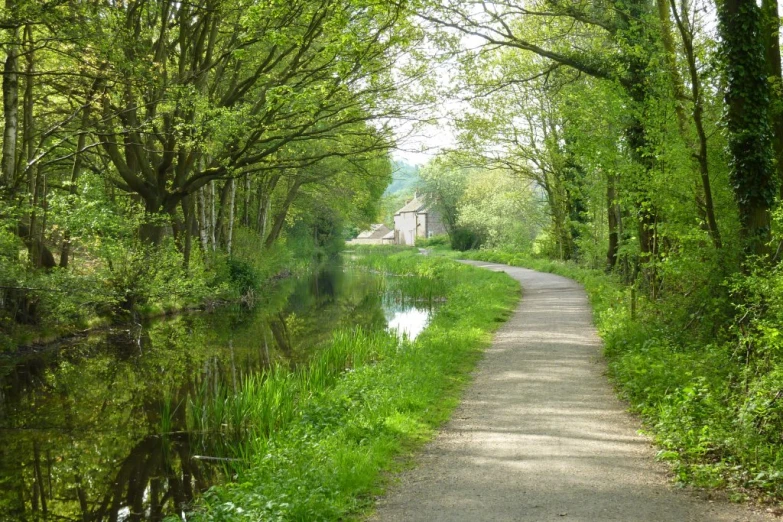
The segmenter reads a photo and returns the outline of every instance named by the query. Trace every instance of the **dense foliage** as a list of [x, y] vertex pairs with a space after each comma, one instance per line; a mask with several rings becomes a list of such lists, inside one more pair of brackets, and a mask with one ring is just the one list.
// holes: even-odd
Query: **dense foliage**
[[291, 251], [312, 255], [315, 249], [335, 250], [341, 240], [346, 222], [361, 226], [376, 219], [378, 201], [390, 179], [389, 149], [394, 139], [389, 121], [405, 109], [404, 83], [417, 71], [399, 71], [400, 56], [422, 36], [402, 7], [373, 0], [273, 1], [239, 0], [79, 2], [9, 0], [1, 10], [0, 46], [4, 51], [2, 168], [0, 174], [0, 322], [5, 333], [27, 324], [39, 327], [87, 325], [99, 318], [134, 313], [145, 307], [169, 308], [250, 292], [264, 276], [290, 263]]
[[[783, 406], [783, 277], [780, 266], [783, 245], [783, 90], [777, 2], [773, 0], [411, 0], [193, 0], [7, 0], [0, 12], [3, 63], [0, 177], [0, 325], [5, 343], [19, 343], [25, 327], [88, 327], [99, 321], [231, 298], [253, 298], [265, 281], [293, 263], [294, 252], [305, 258], [338, 250], [343, 238], [372, 222], [386, 220], [420, 187], [440, 213], [455, 249], [490, 247], [482, 255], [525, 264], [534, 256], [574, 263], [590, 271], [614, 375], [636, 407], [644, 413], [682, 477], [781, 497]], [[389, 162], [393, 122], [427, 117], [417, 104], [450, 99], [458, 145], [421, 170]], [[319, 407], [341, 421], [339, 407], [368, 385], [408, 378], [419, 360], [391, 375], [383, 362], [352, 374]], [[217, 492], [208, 505], [218, 517], [233, 495], [253, 503], [292, 492], [238, 486]], [[293, 436], [273, 459], [332, 458], [328, 445], [301, 449]], [[366, 428], [348, 419], [334, 435], [342, 446]], [[396, 427], [385, 417], [370, 426], [384, 440]], [[443, 66], [436, 78], [424, 77], [422, 64]], [[350, 508], [331, 503], [325, 508], [339, 516]], [[379, 216], [377, 205], [397, 172]], [[474, 302], [452, 301], [478, 313]], [[269, 466], [254, 479], [266, 483]], [[315, 428], [308, 425], [297, 434], [310, 436]], [[432, 261], [433, 274], [446, 269]]]

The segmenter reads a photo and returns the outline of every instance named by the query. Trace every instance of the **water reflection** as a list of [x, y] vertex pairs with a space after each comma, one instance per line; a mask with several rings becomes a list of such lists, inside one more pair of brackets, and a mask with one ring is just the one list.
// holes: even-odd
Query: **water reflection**
[[387, 310], [386, 313], [388, 329], [396, 332], [399, 338], [415, 339], [428, 325], [430, 317], [430, 309], [411, 307], [409, 308], [402, 308], [394, 310]]
[[392, 328], [412, 338], [424, 328], [431, 312], [425, 307], [417, 308], [383, 294], [384, 284], [376, 275], [331, 267], [307, 279], [286, 281], [251, 312], [235, 310], [185, 316], [110, 335], [95, 335], [48, 351], [13, 360], [0, 360], [0, 520], [159, 520], [182, 509], [194, 495], [231, 472], [231, 441], [185, 430], [185, 402], [197, 390], [221, 386], [236, 390], [245, 375], [259, 373], [274, 363], [294, 367], [303, 363], [338, 327], [357, 326], [368, 329]]

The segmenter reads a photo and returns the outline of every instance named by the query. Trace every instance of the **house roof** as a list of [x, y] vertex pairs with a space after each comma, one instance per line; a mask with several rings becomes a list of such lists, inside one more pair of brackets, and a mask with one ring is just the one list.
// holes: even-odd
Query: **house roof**
[[390, 229], [383, 224], [375, 224], [371, 226], [370, 230], [364, 231], [359, 234], [356, 239], [380, 239], [386, 236], [389, 232], [394, 233]]
[[425, 208], [426, 203], [422, 198], [418, 197], [414, 197], [413, 199], [395, 213], [395, 215], [408, 212], [419, 212]]
[[395, 232], [396, 231], [392, 230], [382, 237], [382, 239], [394, 239], [395, 237]]

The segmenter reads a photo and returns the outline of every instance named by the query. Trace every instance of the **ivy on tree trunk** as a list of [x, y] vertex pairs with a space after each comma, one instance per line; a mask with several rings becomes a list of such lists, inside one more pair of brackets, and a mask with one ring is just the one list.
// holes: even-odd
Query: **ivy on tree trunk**
[[769, 119], [770, 93], [767, 81], [762, 12], [755, 0], [726, 0], [719, 4], [719, 28], [723, 42], [722, 50], [727, 87], [725, 96], [727, 137], [730, 155], [730, 179], [738, 207], [743, 238], [747, 241], [747, 253], [764, 256], [768, 254], [768, 244], [771, 238], [771, 219], [770, 210], [774, 202], [776, 187]]

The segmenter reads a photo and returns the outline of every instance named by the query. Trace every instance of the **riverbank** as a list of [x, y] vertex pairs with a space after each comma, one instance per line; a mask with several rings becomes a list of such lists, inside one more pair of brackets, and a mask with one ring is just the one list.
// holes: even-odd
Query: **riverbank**
[[[697, 321], [694, 316], [687, 325], [673, 318], [672, 308], [678, 304], [664, 301], [649, 301], [636, 295], [616, 278], [599, 270], [590, 270], [573, 264], [533, 258], [517, 253], [485, 250], [464, 252], [439, 251], [436, 255], [500, 263], [561, 275], [580, 282], [588, 294], [593, 310], [594, 320], [603, 341], [611, 379], [622, 397], [630, 403], [631, 409], [642, 417], [646, 428], [659, 448], [658, 458], [668, 463], [675, 480], [682, 483], [719, 492], [738, 502], [749, 500], [777, 506], [783, 499], [783, 446], [779, 436], [783, 418], [777, 402], [781, 381], [772, 361], [752, 361], [737, 351], [743, 343], [730, 323], [718, 325], [712, 343], [703, 344], [689, 340], [688, 329]], [[746, 325], [746, 335], [752, 335], [753, 325]]]
[[[267, 289], [283, 280], [313, 272], [322, 262], [278, 255], [266, 260], [249, 262], [241, 258], [216, 257], [209, 271], [202, 266], [186, 277], [178, 269], [172, 270], [165, 289], [153, 292], [148, 289], [132, 289], [134, 282], [102, 282], [88, 277], [71, 275], [57, 269], [47, 278], [39, 277], [38, 285], [45, 281], [52, 288], [32, 288], [25, 300], [32, 301], [45, 312], [31, 324], [13, 323], [0, 315], [0, 352], [5, 356], [14, 357], [30, 351], [37, 351], [70, 339], [110, 330], [136, 326], [147, 321], [200, 311], [212, 311], [222, 307], [239, 304], [253, 304], [262, 288]], [[129, 304], [120, 305], [130, 293], [135, 293]]]
[[437, 285], [416, 283], [418, 277], [398, 277], [336, 261], [302, 277], [291, 277], [257, 295], [255, 307], [225, 306], [208, 313], [190, 313], [97, 332], [15, 357], [0, 356], [0, 446], [7, 450], [0, 452], [0, 520], [29, 520], [47, 518], [104, 520], [139, 517], [156, 522], [187, 510], [204, 491], [231, 478], [258, 448], [256, 440], [266, 440], [296, 423], [304, 404], [339, 380], [347, 369], [371, 363], [379, 352], [395, 354], [402, 332], [414, 339], [444, 303], [427, 292]]
[[[202, 497], [189, 518], [199, 520], [335, 520], [354, 515], [372, 505], [373, 497], [383, 488], [385, 473], [405, 465], [405, 456], [425, 442], [453, 411], [479, 357], [490, 341], [492, 332], [509, 316], [520, 296], [518, 285], [507, 276], [464, 266], [445, 259], [419, 256], [416, 252], [381, 249], [353, 261], [375, 270], [407, 277], [400, 280], [423, 299], [446, 298], [443, 304], [423, 333], [415, 341], [399, 343], [393, 335], [367, 337], [363, 332], [336, 332], [332, 347], [288, 384], [281, 384], [279, 397], [295, 397], [294, 402], [286, 401], [286, 422], [273, 421], [270, 435], [256, 434], [232, 482], [214, 487]], [[233, 397], [236, 403], [246, 397], [265, 395], [257, 384]], [[359, 359], [352, 355], [361, 346]]]

